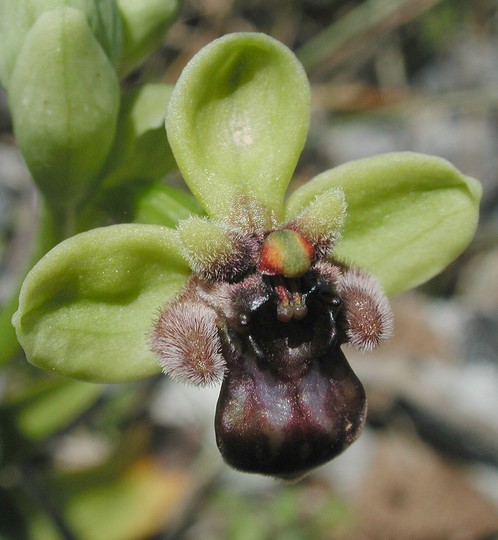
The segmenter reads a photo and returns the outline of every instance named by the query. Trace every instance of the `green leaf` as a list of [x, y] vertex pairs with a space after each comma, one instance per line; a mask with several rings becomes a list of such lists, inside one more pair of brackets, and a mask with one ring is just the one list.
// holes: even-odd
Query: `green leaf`
[[104, 390], [104, 386], [71, 380], [61, 379], [51, 379], [47, 381], [39, 381], [33, 385], [34, 387], [23, 388], [23, 394], [16, 396], [15, 401], [7, 401], [8, 406], [15, 406], [17, 426], [21, 433], [30, 439], [39, 440], [44, 438], [65, 427], [81, 414], [97, 400]]
[[225, 36], [204, 47], [185, 68], [175, 88], [169, 105], [166, 124], [169, 140], [179, 167], [192, 192], [212, 217], [227, 217], [239, 202], [241, 196], [252, 196], [265, 209], [272, 209], [281, 214], [283, 198], [306, 137], [310, 112], [310, 98], [309, 85], [303, 69], [290, 50], [270, 37], [255, 33], [239, 33]]
[[116, 0], [121, 15], [124, 38], [124, 46], [122, 62], [120, 73], [125, 74], [137, 66], [144, 57], [155, 50], [161, 43], [168, 28], [175, 20], [180, 4], [180, 0]]
[[145, 85], [123, 96], [115, 138], [103, 176], [103, 187], [110, 187], [137, 179], [144, 180], [158, 180], [177, 167], [168, 143], [164, 126], [164, 118], [166, 110], [172, 91], [172, 86], [157, 83]]
[[[366, 0], [353, 7], [344, 10], [344, 14], [332, 23], [327, 25], [318, 33], [312, 36], [295, 52], [307, 71], [314, 70], [326, 70], [329, 77], [331, 72], [343, 66], [347, 66], [354, 62], [364, 61], [375, 48], [379, 35], [388, 33], [419, 16], [425, 11], [431, 8], [442, 0], [429, 0], [422, 2], [413, 2], [413, 0]], [[446, 34], [449, 29], [444, 25]]]
[[160, 307], [182, 287], [189, 270], [179, 252], [174, 231], [164, 227], [149, 225], [123, 224], [92, 230], [75, 236], [61, 243], [43, 257], [27, 276], [21, 291], [18, 310], [13, 319], [18, 338], [30, 362], [37, 366], [67, 376], [90, 381], [113, 382], [132, 380], [151, 375], [160, 370], [148, 350], [148, 332]]
[[[165, 527], [165, 523], [173, 527], [192, 490], [192, 482], [190, 477], [179, 469], [166, 469], [159, 463], [148, 457], [144, 457], [128, 466], [121, 474], [109, 477], [86, 474], [91, 481], [78, 492], [70, 492], [65, 499], [65, 516], [70, 527], [75, 533], [75, 537], [81, 540], [134, 540], [153, 537]], [[66, 480], [71, 484], [85, 479], [81, 473], [77, 478], [69, 476]]]
[[438, 273], [461, 253], [471, 240], [476, 229], [481, 188], [477, 181], [463, 175], [445, 159], [408, 152], [401, 152], [382, 155], [350, 162], [321, 174], [294, 192], [287, 203], [287, 218], [291, 219], [295, 217], [320, 194], [334, 187], [342, 187], [346, 198], [347, 214], [342, 238], [337, 244], [334, 255], [337, 259], [368, 270], [379, 278], [386, 292], [392, 296], [422, 283]]
[[47, 12], [40, 16], [27, 34], [13, 72], [8, 89], [9, 99], [17, 141], [36, 183], [53, 206], [62, 207], [76, 201], [84, 195], [95, 179], [106, 157], [113, 140], [120, 98], [118, 82], [114, 70], [105, 54], [93, 35], [82, 12], [73, 8], [59, 8]]

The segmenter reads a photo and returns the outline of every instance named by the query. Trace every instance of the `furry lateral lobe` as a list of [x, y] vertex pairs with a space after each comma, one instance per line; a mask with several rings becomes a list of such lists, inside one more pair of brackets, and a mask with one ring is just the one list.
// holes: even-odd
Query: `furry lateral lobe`
[[347, 341], [359, 349], [366, 352], [374, 349], [383, 341], [389, 338], [392, 333], [392, 314], [389, 302], [376, 279], [361, 270], [352, 268], [345, 271], [338, 282], [338, 292], [343, 302], [346, 324], [346, 331]]
[[221, 352], [221, 344], [216, 323], [216, 312], [204, 303], [180, 298], [162, 311], [154, 327], [151, 337], [151, 348], [164, 372], [176, 381], [199, 386], [208, 386], [221, 382], [225, 373], [225, 361]]

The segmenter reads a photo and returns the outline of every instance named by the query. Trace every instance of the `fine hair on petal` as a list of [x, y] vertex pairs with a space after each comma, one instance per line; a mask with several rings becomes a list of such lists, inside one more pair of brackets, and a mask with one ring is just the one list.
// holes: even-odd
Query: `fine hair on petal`
[[391, 336], [393, 327], [391, 306], [388, 300], [377, 281], [374, 277], [358, 269], [352, 268], [344, 272], [339, 282], [338, 291], [344, 305], [344, 314], [346, 322], [346, 331], [347, 341], [362, 351], [369, 351], [377, 347], [380, 343]]
[[151, 348], [164, 372], [177, 381], [193, 385], [206, 386], [221, 382], [225, 372], [225, 361], [222, 355], [216, 320], [217, 316], [215, 311], [201, 301], [180, 298], [162, 311], [155, 325], [151, 339]]

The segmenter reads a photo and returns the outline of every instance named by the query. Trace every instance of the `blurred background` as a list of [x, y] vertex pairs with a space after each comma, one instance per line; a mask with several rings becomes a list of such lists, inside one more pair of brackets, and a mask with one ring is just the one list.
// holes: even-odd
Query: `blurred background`
[[[472, 245], [442, 274], [420, 288], [394, 300], [395, 337], [377, 353], [361, 356], [346, 350], [351, 365], [366, 387], [370, 415], [363, 435], [346, 453], [295, 485], [230, 471], [221, 461], [214, 442], [213, 421], [218, 389], [198, 390], [177, 385], [162, 376], [127, 385], [95, 385], [63, 380], [29, 366], [21, 353], [0, 368], [0, 539], [157, 540], [162, 539], [309, 540], [492, 540], [498, 537], [498, 3], [494, 0], [290, 0], [186, 0], [160, 49], [126, 80], [128, 86], [155, 79], [174, 84], [187, 61], [204, 45], [227, 32], [260, 31], [274, 36], [295, 51], [307, 71], [312, 86], [313, 112], [311, 131], [294, 179], [296, 185], [339, 163], [383, 152], [411, 150], [442, 156], [484, 185], [480, 225]], [[37, 195], [15, 145], [5, 95], [0, 93], [0, 304], [6, 301], [22, 271], [37, 224]], [[165, 180], [179, 184], [178, 174]]]

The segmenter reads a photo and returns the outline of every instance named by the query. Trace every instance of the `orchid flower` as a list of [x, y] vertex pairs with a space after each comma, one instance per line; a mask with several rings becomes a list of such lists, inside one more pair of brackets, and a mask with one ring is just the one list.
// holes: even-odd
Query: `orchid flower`
[[361, 351], [370, 351], [392, 334], [392, 317], [388, 299], [431, 278], [457, 257], [472, 239], [477, 224], [480, 185], [441, 158], [406, 152], [382, 155], [347, 163], [318, 175], [284, 198], [308, 132], [310, 112], [310, 87], [302, 66], [290, 50], [272, 38], [258, 33], [236, 33], [220, 38], [201, 50], [184, 69], [169, 103], [166, 125], [169, 142], [184, 180], [205, 212], [180, 220], [175, 229], [161, 225], [121, 224], [84, 232], [59, 244], [35, 266], [24, 282], [14, 324], [30, 363], [71, 377], [100, 382], [120, 382], [150, 376], [161, 369], [174, 380], [195, 385], [222, 384], [215, 417], [217, 443], [224, 460], [236, 469], [294, 479], [338, 455], [360, 435], [367, 411], [365, 391], [344, 356], [342, 345], [350, 344]]

